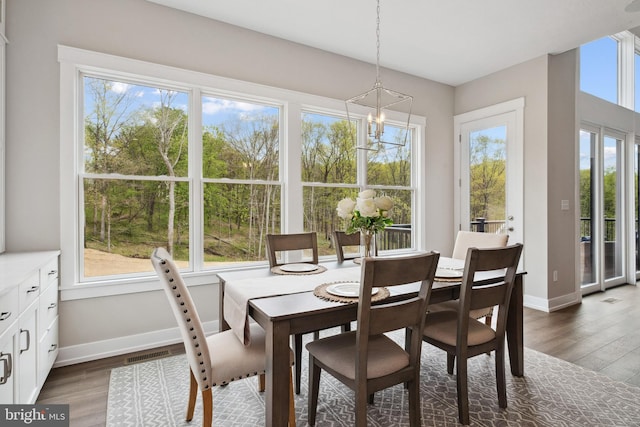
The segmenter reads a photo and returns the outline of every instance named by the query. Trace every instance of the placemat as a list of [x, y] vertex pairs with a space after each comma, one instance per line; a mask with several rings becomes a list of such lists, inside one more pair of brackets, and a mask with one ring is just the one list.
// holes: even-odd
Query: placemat
[[320, 265], [319, 264], [317, 269], [312, 271], [299, 272], [295, 272], [285, 271], [280, 268], [280, 266], [275, 266], [270, 269], [271, 272], [276, 274], [285, 275], [306, 275], [319, 274], [326, 271], [328, 269], [325, 267]]
[[441, 277], [435, 276], [434, 279], [435, 282], [443, 282], [454, 283], [458, 283], [462, 282], [462, 277], [453, 277], [455, 278], [447, 277]]
[[[334, 282], [318, 285], [314, 290], [314, 295], [320, 298], [328, 301], [350, 303], [357, 303], [360, 297], [344, 297], [331, 294], [326, 291], [326, 288], [331, 285], [338, 283], [346, 283], [344, 282]], [[371, 301], [374, 302], [382, 300], [390, 296], [390, 291], [385, 287], [380, 287], [378, 292], [372, 296]]]

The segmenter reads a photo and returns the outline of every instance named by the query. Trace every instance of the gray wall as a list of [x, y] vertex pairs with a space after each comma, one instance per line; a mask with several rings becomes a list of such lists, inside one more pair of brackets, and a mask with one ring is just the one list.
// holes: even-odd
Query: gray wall
[[[7, 3], [7, 36], [10, 42], [7, 48], [7, 145], [6, 244], [9, 251], [58, 249], [60, 236], [59, 168], [59, 65], [56, 58], [58, 44], [143, 60], [298, 91], [340, 99], [345, 99], [370, 88], [375, 78], [375, 66], [139, 0], [12, 0]], [[427, 118], [425, 137], [427, 148], [427, 184], [422, 190], [429, 200], [438, 200], [438, 209], [431, 209], [426, 234], [428, 249], [437, 249], [446, 255], [451, 249], [453, 239], [452, 188], [452, 140], [454, 91], [452, 87], [401, 73], [382, 69], [382, 78], [387, 86], [415, 96], [413, 113]], [[162, 292], [141, 293], [61, 302], [60, 309], [61, 354], [72, 358], [94, 347], [97, 353], [106, 354], [109, 348], [127, 346], [124, 336], [152, 336], [153, 331], [174, 326]], [[194, 296], [205, 321], [217, 319], [217, 290], [214, 285], [194, 288]]]
[[548, 80], [548, 56], [543, 56], [509, 68], [457, 87], [455, 91], [455, 114], [460, 114], [521, 97], [525, 97], [524, 120], [524, 212], [525, 217], [523, 239], [525, 243], [524, 252], [525, 267], [527, 271], [525, 282], [526, 303], [536, 306], [547, 303], [548, 247], [550, 243], [547, 236], [548, 223], [547, 218], [548, 203], [547, 198], [547, 189], [548, 171], [547, 167], [548, 137], [547, 122], [548, 98], [547, 92]]

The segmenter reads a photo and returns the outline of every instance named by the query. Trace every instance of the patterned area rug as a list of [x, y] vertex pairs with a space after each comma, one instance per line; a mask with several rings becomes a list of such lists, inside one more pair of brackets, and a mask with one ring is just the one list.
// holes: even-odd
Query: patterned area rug
[[[600, 374], [529, 349], [525, 349], [525, 377], [519, 378], [507, 374], [507, 388], [508, 408], [503, 410], [498, 407], [496, 394], [493, 356], [480, 355], [469, 361], [469, 395], [472, 426], [547, 426], [551, 427], [570, 426], [640, 426], [640, 388], [612, 380]], [[111, 371], [107, 416], [107, 426], [201, 426], [201, 401], [198, 397], [195, 416], [191, 423], [184, 422], [188, 384], [188, 366], [184, 354], [118, 368]], [[445, 353], [426, 344], [423, 348], [421, 382], [422, 426], [458, 426], [455, 376], [448, 376]], [[257, 391], [257, 378], [250, 378], [213, 390], [214, 426], [264, 426], [264, 396]], [[316, 426], [349, 426], [354, 425], [352, 392], [327, 374], [322, 374]], [[408, 395], [401, 385], [376, 393], [375, 404], [368, 409], [369, 426], [408, 426]], [[302, 391], [295, 401], [298, 426], [307, 426], [307, 369], [305, 352], [304, 357]]]

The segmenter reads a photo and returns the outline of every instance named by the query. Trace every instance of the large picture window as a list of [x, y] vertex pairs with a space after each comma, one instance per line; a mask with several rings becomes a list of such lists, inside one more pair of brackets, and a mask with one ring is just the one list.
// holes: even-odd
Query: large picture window
[[[414, 183], [421, 181], [414, 166], [416, 153], [425, 153], [419, 146], [424, 118], [412, 116], [410, 141], [403, 148], [393, 147], [375, 152], [355, 150], [355, 141], [348, 137], [344, 101], [319, 97], [60, 46], [59, 55], [61, 66], [61, 252], [63, 299], [153, 289], [157, 287], [149, 257], [154, 247], [166, 246], [180, 266], [188, 284], [211, 283], [220, 269], [241, 268], [267, 264], [265, 241], [268, 233], [317, 231], [321, 257], [336, 257], [329, 238], [333, 230], [345, 229], [335, 210], [339, 199], [353, 197], [364, 188], [372, 188], [394, 198], [393, 221], [402, 225], [405, 240], [380, 247], [384, 250], [415, 250], [411, 236], [425, 226], [414, 222], [419, 196]], [[390, 112], [389, 129], [406, 121], [406, 115]], [[366, 118], [355, 114], [353, 119], [359, 127]]]

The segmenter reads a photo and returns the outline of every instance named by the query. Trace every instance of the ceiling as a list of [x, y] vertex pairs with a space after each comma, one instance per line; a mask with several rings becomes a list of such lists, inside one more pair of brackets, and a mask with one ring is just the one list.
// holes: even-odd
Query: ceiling
[[[560, 53], [597, 38], [640, 26], [640, 0], [495, 0], [382, 0], [380, 18], [380, 66], [455, 86], [546, 54]], [[223, 1], [201, 0], [148, 0], [153, 2], [320, 49], [375, 64], [376, 58], [376, 3], [372, 0], [233, 0]]]

